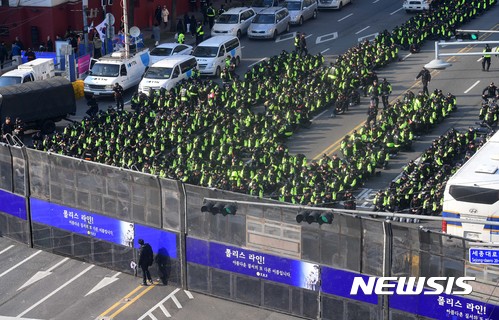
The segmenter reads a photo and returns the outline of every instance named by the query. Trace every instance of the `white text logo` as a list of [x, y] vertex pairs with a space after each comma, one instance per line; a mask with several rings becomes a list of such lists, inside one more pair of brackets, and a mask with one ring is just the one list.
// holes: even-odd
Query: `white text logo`
[[[373, 293], [379, 295], [391, 295], [395, 294], [402, 295], [418, 295], [422, 293], [426, 295], [438, 295], [443, 293], [457, 295], [469, 295], [472, 291], [472, 286], [466, 283], [466, 281], [474, 281], [475, 277], [424, 277], [370, 277], [366, 279], [362, 277], [355, 277], [353, 281], [350, 295], [357, 295], [359, 290], [366, 295], [372, 295]], [[425, 287], [431, 289], [424, 291]]]

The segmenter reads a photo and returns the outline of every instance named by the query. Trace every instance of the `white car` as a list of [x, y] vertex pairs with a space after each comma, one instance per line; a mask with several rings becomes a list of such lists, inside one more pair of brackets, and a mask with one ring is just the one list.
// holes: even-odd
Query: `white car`
[[150, 53], [150, 57], [151, 65], [167, 57], [175, 55], [191, 55], [192, 51], [193, 51], [193, 47], [188, 45], [176, 43], [164, 43], [155, 47]]
[[224, 35], [232, 35], [241, 38], [242, 34], [245, 34], [252, 21], [256, 15], [255, 11], [251, 8], [245, 7], [240, 7], [236, 8], [232, 8], [220, 15], [216, 21], [211, 31], [211, 36]]
[[343, 6], [349, 3], [351, 3], [351, 0], [319, 0], [318, 7], [320, 9], [336, 9], [341, 10]]
[[317, 0], [287, 0], [285, 3], [286, 7], [288, 10], [291, 18], [290, 23], [292, 24], [296, 24], [301, 26], [305, 20], [312, 18], [317, 18], [317, 13], [318, 7]]
[[430, 1], [424, 0], [405, 0], [403, 4], [403, 9], [407, 10], [406, 11], [406, 12], [417, 11], [429, 10], [430, 6]]

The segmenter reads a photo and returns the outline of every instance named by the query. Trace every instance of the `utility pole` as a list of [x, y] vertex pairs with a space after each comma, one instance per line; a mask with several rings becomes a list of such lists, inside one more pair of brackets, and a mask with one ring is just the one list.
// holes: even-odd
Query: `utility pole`
[[83, 23], [83, 30], [84, 46], [84, 50], [83, 55], [87, 54], [88, 48], [88, 18], [87, 14], [88, 10], [88, 0], [82, 0]]

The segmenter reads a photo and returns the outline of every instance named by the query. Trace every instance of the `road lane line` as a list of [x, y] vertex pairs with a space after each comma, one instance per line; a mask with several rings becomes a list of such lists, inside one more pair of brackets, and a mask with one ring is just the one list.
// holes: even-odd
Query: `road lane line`
[[374, 1], [372, 2], [375, 3], [376, 3], [380, 0], [376, 0]]
[[344, 17], [337, 20], [337, 22], [341, 22], [343, 20], [348, 18], [354, 14], [352, 13], [349, 14]]
[[402, 58], [402, 61], [406, 60], [408, 58], [413, 54], [411, 53], [410, 53], [406, 55]]
[[190, 299], [194, 299], [194, 297], [190, 291], [186, 290], [184, 290], [184, 291], [188, 297]]
[[113, 319], [124, 310], [127, 308], [141, 297], [151, 290], [157, 285], [154, 284], [149, 286], [146, 289], [141, 292], [136, 296], [129, 301], [119, 309], [108, 317], [110, 317], [110, 319]]
[[322, 51], [321, 50], [321, 54], [323, 54], [329, 50], [331, 49], [328, 48], [326, 49]]
[[18, 263], [1, 274], [0, 273], [0, 278], [2, 277], [11, 271], [15, 269], [19, 266], [28, 261], [43, 251], [40, 250], [23, 260]]
[[367, 29], [371, 27], [369, 26], [366, 27], [356, 32], [355, 34], [358, 34], [366, 30]]
[[144, 287], [140, 285], [141, 286], [138, 286], [133, 290], [126, 295], [119, 301], [114, 304], [98, 316], [101, 318], [107, 315], [107, 313], [111, 312], [113, 310], [119, 305], [121, 304], [121, 301], [128, 298], [134, 294], [139, 290]]
[[392, 15], [403, 9], [403, 7], [402, 7], [397, 10], [389, 14]]
[[477, 85], [480, 83], [480, 80], [477, 81], [465, 91], [463, 92], [466, 94], [470, 91]]
[[0, 254], [2, 254], [7, 251], [14, 247], [14, 245], [10, 245], [10, 246], [1, 251], [0, 250]]
[[326, 112], [330, 110], [326, 109], [312, 119], [311, 122], [313, 122], [318, 118], [324, 114]]
[[65, 283], [49, 294], [27, 309], [17, 316], [19, 318], [23, 316], [47, 300], [61, 290], [86, 273], [87, 272], [95, 266], [91, 265], [85, 269], [74, 277]]
[[[161, 307], [164, 303], [166, 301], [172, 297], [174, 297], [177, 292], [181, 290], [178, 288], [176, 288], [162, 300], [155, 305], [151, 308], [143, 315], [137, 320], [142, 320], [146, 318], [151, 315], [153, 311], [157, 309], [158, 307], [163, 310]], [[187, 293], [189, 291], [183, 290]]]
[[252, 68], [251, 67], [264, 61], [269, 58], [265, 57], [249, 65], [248, 68]]
[[178, 309], [182, 309], [182, 306], [179, 301], [174, 294], [173, 296], [172, 294], [171, 299], [174, 302]]

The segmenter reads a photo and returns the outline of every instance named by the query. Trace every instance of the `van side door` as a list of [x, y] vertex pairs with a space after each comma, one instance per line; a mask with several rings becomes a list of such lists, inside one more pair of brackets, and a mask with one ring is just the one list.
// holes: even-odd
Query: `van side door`
[[120, 67], [119, 75], [118, 80], [123, 88], [126, 89], [130, 87], [131, 87], [129, 79], [128, 71], [125, 64], [121, 64]]

